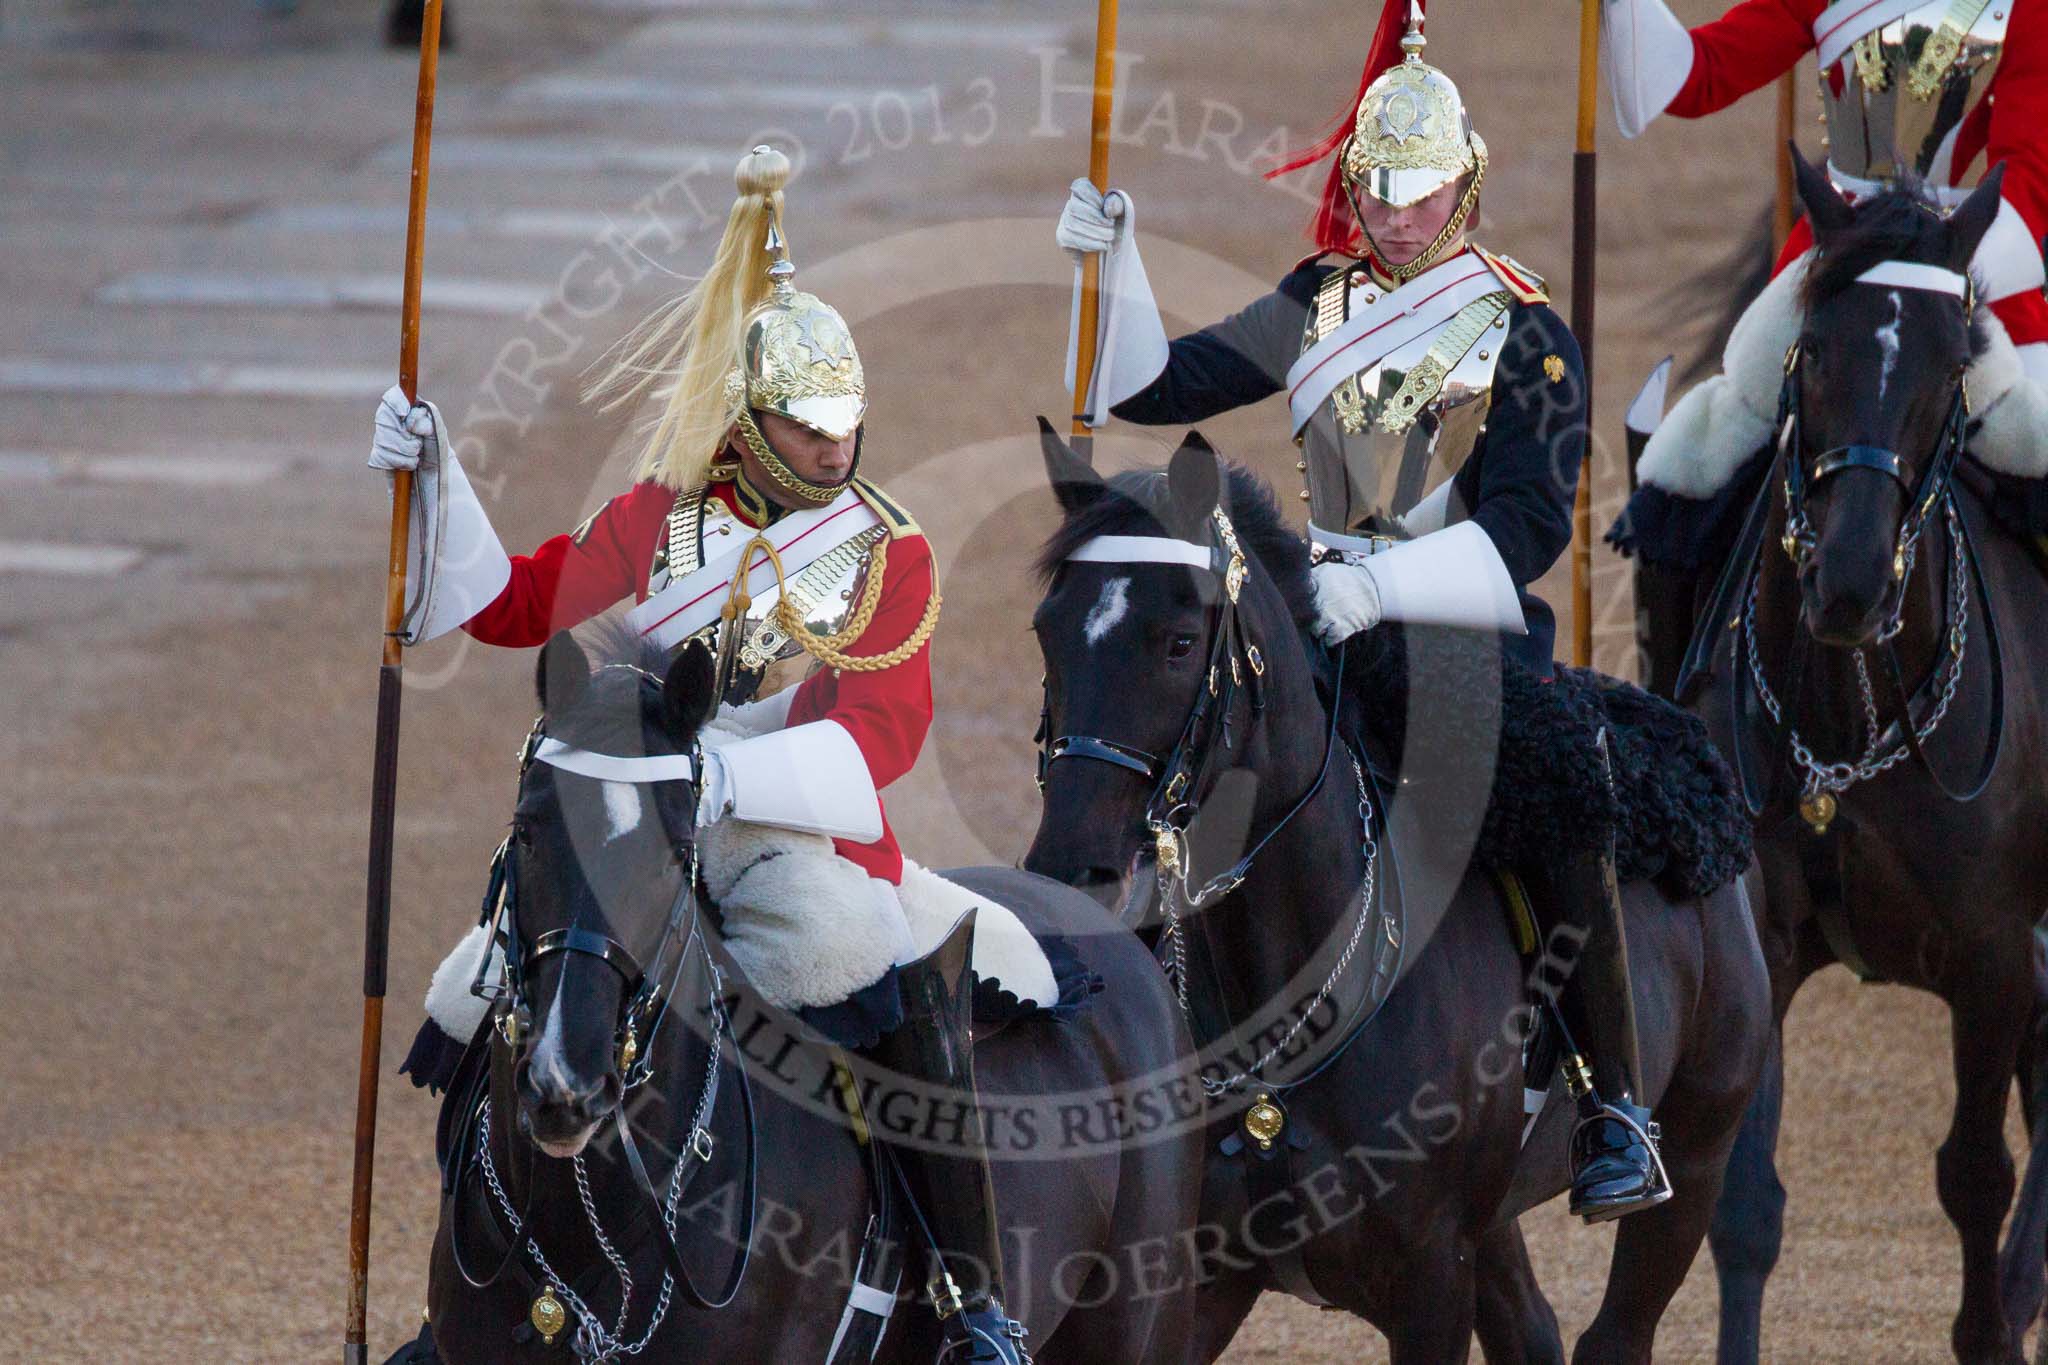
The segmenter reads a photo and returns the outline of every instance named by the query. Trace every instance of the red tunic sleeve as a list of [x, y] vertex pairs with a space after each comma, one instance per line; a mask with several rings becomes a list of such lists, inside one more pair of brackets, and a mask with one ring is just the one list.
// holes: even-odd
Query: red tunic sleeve
[[[2005, 164], [2001, 193], [2026, 224], [2032, 246], [2038, 250], [2048, 229], [2048, 5], [2020, 2], [2014, 6], [2001, 65], [1990, 91], [1960, 131], [1953, 164], [1966, 169], [1976, 160], [1976, 138], [1981, 127], [1987, 167]], [[2048, 301], [2039, 290], [2026, 289], [1991, 303], [2017, 346], [2048, 342]]]
[[511, 579], [496, 599], [462, 626], [481, 642], [515, 648], [543, 645], [556, 631], [573, 627], [627, 597], [643, 595], [654, 552], [676, 494], [656, 483], [642, 482], [611, 499], [574, 532], [549, 538], [530, 555], [511, 557]]
[[2017, 3], [2013, 9], [2000, 66], [1989, 93], [1959, 131], [1953, 165], [1965, 169], [1975, 162], [1979, 136], [1986, 155], [1986, 170], [2003, 162], [2007, 166], [2001, 192], [2024, 219], [2037, 248], [2048, 229], [2048, 5]]
[[1717, 20], [1691, 30], [1695, 57], [1689, 78], [1666, 111], [1678, 117], [1696, 118], [1715, 113], [1790, 71], [1815, 44], [1812, 24], [1826, 6], [1821, 0], [1743, 0]]
[[[816, 670], [798, 689], [787, 721], [792, 726], [825, 719], [836, 721], [849, 731], [862, 753], [878, 791], [909, 772], [920, 753], [934, 715], [929, 640], [905, 662], [874, 672]], [[909, 638], [921, 620], [933, 589], [935, 569], [929, 543], [920, 535], [891, 540], [881, 594], [872, 622], [848, 652], [865, 658], [888, 653]], [[900, 883], [901, 857], [886, 818], [883, 839], [867, 845], [838, 840], [838, 851], [874, 876]]]

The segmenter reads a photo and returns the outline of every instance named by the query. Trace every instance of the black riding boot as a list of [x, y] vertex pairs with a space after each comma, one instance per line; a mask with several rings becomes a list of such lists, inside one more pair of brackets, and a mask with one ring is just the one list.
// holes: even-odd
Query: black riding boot
[[[1658, 1135], [1649, 1110], [1635, 1101], [1643, 1091], [1636, 1020], [1615, 862], [1611, 842], [1604, 851], [1577, 852], [1539, 871], [1528, 884], [1549, 951], [1557, 952], [1576, 938], [1579, 947], [1557, 1002], [1576, 1047], [1590, 1052], [1590, 1078], [1581, 1071], [1571, 1077], [1581, 1113], [1570, 1143], [1571, 1212], [1589, 1222], [1608, 1221], [1667, 1201], [1673, 1193], [1656, 1145]], [[1596, 741], [1602, 763], [1608, 761], [1605, 732]], [[1562, 925], [1568, 933], [1552, 935]]]
[[897, 969], [905, 1022], [861, 1055], [919, 1093], [934, 1118], [959, 1119], [956, 1144], [943, 1153], [924, 1145], [890, 1143], [891, 1151], [937, 1253], [929, 1291], [943, 1322], [945, 1343], [937, 1359], [945, 1365], [1029, 1365], [1022, 1326], [1009, 1319], [1001, 1304], [1002, 1266], [993, 1187], [974, 1083], [970, 1030], [972, 915], [970, 911], [935, 950]]
[[1642, 652], [1644, 686], [1658, 696], [1674, 699], [1680, 673], [1696, 627], [1696, 600], [1699, 584], [1699, 573], [1652, 564], [1638, 557], [1635, 562], [1634, 584], [1637, 615], [1637, 639]]

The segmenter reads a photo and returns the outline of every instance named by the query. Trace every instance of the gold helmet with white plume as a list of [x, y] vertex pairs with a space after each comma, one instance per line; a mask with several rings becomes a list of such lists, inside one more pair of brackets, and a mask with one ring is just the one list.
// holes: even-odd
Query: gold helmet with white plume
[[783, 191], [792, 171], [785, 154], [759, 145], [739, 161], [735, 174], [738, 195], [710, 269], [685, 295], [649, 319], [624, 345], [623, 352], [592, 391], [617, 390], [607, 408], [633, 400], [667, 381], [667, 399], [641, 459], [639, 475], [680, 490], [697, 485], [713, 473], [734, 429], [774, 482], [799, 503], [822, 506], [846, 487], [811, 483], [790, 469], [761, 432], [755, 412], [774, 413], [839, 441], [857, 433], [866, 411], [864, 372], [849, 329], [840, 313], [814, 295], [797, 290], [782, 223]]

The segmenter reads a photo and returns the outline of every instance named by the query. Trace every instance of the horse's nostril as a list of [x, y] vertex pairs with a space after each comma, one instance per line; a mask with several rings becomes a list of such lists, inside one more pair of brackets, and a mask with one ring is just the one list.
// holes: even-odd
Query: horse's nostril
[[605, 1117], [612, 1111], [617, 1099], [617, 1084], [608, 1075], [588, 1090], [576, 1096], [569, 1107], [584, 1122], [593, 1123]]
[[532, 1108], [550, 1110], [567, 1115], [581, 1122], [593, 1122], [609, 1113], [618, 1096], [618, 1082], [610, 1074], [588, 1082], [550, 1068], [545, 1075], [538, 1075], [529, 1057], [520, 1061], [515, 1070], [515, 1084], [522, 1099]]

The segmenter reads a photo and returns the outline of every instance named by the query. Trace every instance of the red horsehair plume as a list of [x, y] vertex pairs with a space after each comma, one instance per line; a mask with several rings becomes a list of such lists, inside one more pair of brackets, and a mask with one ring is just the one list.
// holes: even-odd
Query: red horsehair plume
[[[1269, 180], [1302, 169], [1333, 155], [1352, 130], [1358, 108], [1372, 82], [1403, 59], [1401, 40], [1407, 30], [1411, 0], [1385, 0], [1357, 91], [1333, 125], [1316, 143], [1292, 156], [1264, 176]], [[1330, 166], [1320, 204], [1309, 226], [1309, 235], [1320, 251], [1359, 255], [1360, 230], [1343, 188], [1341, 158]], [[1412, 0], [1414, 11], [1424, 11], [1425, 0]]]

